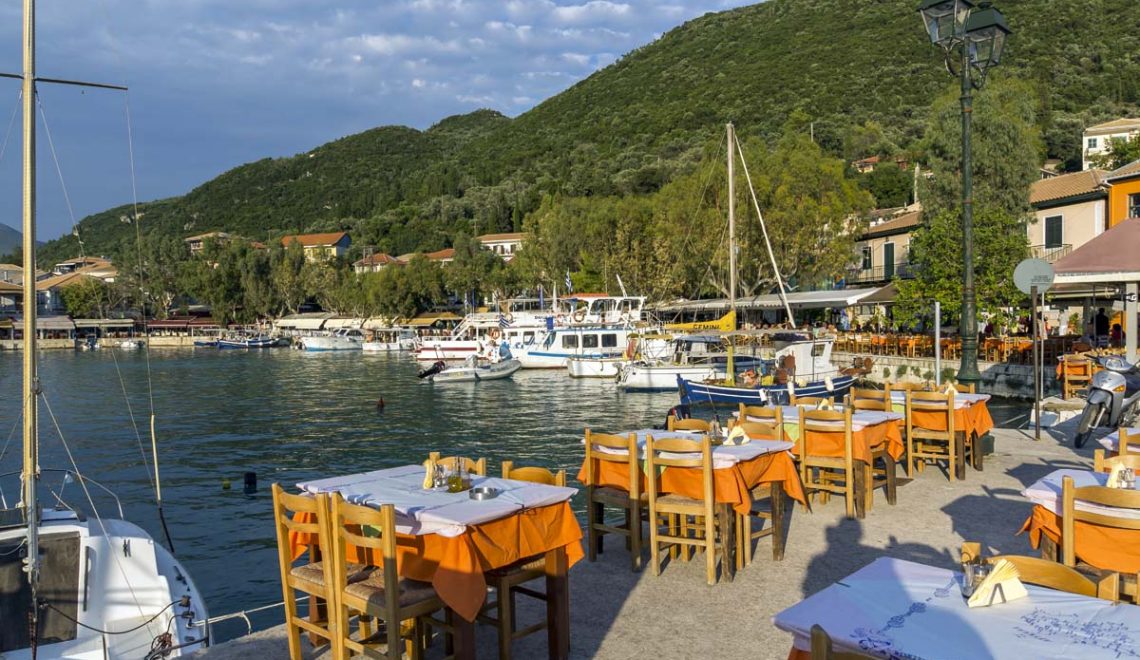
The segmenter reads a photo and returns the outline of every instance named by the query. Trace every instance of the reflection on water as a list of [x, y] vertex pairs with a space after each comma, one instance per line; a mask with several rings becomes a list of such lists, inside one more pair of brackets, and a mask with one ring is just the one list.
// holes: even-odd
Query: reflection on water
[[[417, 380], [415, 362], [408, 357], [354, 353], [310, 354], [282, 349], [245, 352], [202, 349], [154, 349], [150, 355], [166, 516], [178, 555], [198, 583], [215, 615], [281, 600], [268, 486], [275, 481], [288, 485], [310, 479], [423, 461], [430, 449], [487, 458], [490, 472], [497, 475], [501, 460], [566, 469], [572, 481], [580, 464], [582, 427], [617, 430], [661, 424], [677, 394], [622, 394], [610, 380], [570, 380], [563, 371], [521, 371], [511, 380], [486, 383], [435, 385]], [[144, 446], [149, 454], [146, 355], [107, 349], [94, 352], [42, 351], [39, 371], [48, 399], [83, 473], [111, 487], [122, 498], [127, 517], [162, 538], [151, 488], [122, 389], [124, 382]], [[19, 469], [20, 355], [13, 352], [0, 355], [0, 428], [4, 434], [14, 428], [10, 446], [0, 459], [0, 472]], [[41, 465], [64, 468], [68, 462], [47, 413], [41, 408]], [[242, 494], [242, 472], [256, 471], [260, 490], [252, 498]], [[224, 624], [214, 631], [222, 638], [245, 632], [242, 624]], [[281, 621], [279, 609], [254, 618], [259, 628]], [[221, 488], [224, 478], [234, 483], [231, 490]]]

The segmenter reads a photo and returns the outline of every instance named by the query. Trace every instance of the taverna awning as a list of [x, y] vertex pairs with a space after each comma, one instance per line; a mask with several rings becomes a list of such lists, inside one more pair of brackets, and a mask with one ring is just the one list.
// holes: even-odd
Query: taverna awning
[[330, 318], [325, 321], [324, 326], [325, 329], [340, 329], [344, 328], [353, 329], [359, 329], [363, 324], [363, 319], [357, 318], [343, 318]]
[[1137, 356], [1137, 300], [1140, 287], [1140, 218], [1132, 218], [1121, 222], [1059, 260], [1053, 264], [1055, 276], [1054, 287], [1060, 289], [1099, 284], [1125, 287], [1125, 298], [1124, 331], [1126, 343], [1126, 358], [1133, 363]]
[[320, 330], [324, 324], [328, 319], [332, 318], [332, 314], [320, 313], [312, 313], [310, 314], [298, 314], [283, 317], [274, 321], [274, 328], [279, 329], [302, 330]]
[[[861, 288], [817, 291], [795, 292], [787, 294], [788, 305], [794, 309], [844, 308], [859, 304], [865, 298], [880, 291], [880, 288]], [[662, 304], [657, 306], [658, 311], [668, 312], [701, 311], [726, 311], [730, 306], [727, 297], [718, 299], [683, 301]], [[765, 294], [756, 296], [737, 298], [736, 309], [783, 310], [783, 303], [779, 294]]]

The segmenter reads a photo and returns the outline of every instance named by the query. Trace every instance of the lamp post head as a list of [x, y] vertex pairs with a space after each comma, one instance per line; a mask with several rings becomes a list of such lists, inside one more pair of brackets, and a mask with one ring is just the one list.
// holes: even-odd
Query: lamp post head
[[923, 0], [917, 9], [922, 16], [928, 36], [933, 44], [949, 49], [965, 36], [967, 20], [974, 5], [973, 0]]
[[965, 41], [970, 64], [984, 75], [987, 69], [999, 65], [1006, 37], [1012, 33], [1007, 24], [1003, 15], [988, 2], [983, 2], [978, 9], [970, 13], [966, 26]]

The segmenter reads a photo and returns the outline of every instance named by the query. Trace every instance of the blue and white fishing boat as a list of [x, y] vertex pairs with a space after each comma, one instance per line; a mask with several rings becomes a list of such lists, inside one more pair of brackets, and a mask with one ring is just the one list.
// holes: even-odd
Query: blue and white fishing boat
[[278, 345], [277, 340], [274, 338], [262, 335], [252, 336], [240, 336], [234, 336], [219, 338], [216, 345], [220, 349], [257, 349], [274, 347]]
[[735, 405], [741, 403], [748, 405], [788, 404], [792, 395], [830, 397], [839, 400], [845, 396], [854, 382], [854, 376], [842, 372], [830, 361], [833, 342], [832, 337], [812, 338], [806, 335], [775, 334], [772, 348], [760, 350], [770, 354], [770, 358], [761, 356], [748, 364], [750, 373], [737, 374], [732, 385], [723, 378], [688, 379], [678, 374], [676, 381], [682, 403], [693, 405], [706, 403]]

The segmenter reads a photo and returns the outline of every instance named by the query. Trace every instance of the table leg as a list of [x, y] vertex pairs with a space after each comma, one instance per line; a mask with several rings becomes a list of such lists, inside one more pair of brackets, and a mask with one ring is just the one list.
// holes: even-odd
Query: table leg
[[718, 504], [722, 552], [722, 573], [727, 582], [732, 582], [734, 575], [734, 555], [735, 544], [733, 538], [735, 523], [735, 514], [730, 504]]
[[448, 607], [445, 612], [446, 621], [454, 630], [449, 644], [445, 645], [445, 652], [458, 660], [475, 660], [475, 629], [474, 622], [469, 622]]
[[966, 476], [965, 469], [965, 453], [964, 449], [965, 441], [965, 436], [964, 432], [955, 432], [954, 439], [956, 452], [954, 464], [953, 468], [955, 472], [955, 475], [958, 480], [964, 480]]
[[569, 601], [568, 578], [568, 558], [564, 547], [558, 547], [547, 552], [545, 556], [545, 574], [547, 601], [548, 656], [553, 660], [565, 660], [569, 655]]
[[863, 461], [855, 460], [852, 465], [853, 471], [853, 484], [848, 486], [854, 489], [853, 497], [855, 505], [856, 518], [861, 519], [865, 518], [866, 512], [866, 506], [865, 493], [867, 490], [867, 485], [866, 480], [867, 474], [865, 469], [867, 464]]
[[971, 434], [971, 443], [972, 447], [971, 451], [972, 467], [977, 471], [981, 472], [984, 468], [984, 458], [982, 446], [982, 439], [977, 433], [972, 431]]
[[1040, 539], [1040, 550], [1041, 558], [1056, 562], [1059, 561], [1058, 545], [1047, 535], [1042, 532]]
[[773, 560], [778, 562], [783, 559], [785, 550], [786, 502], [786, 497], [782, 483], [773, 482], [770, 487], [770, 502], [772, 518]]

